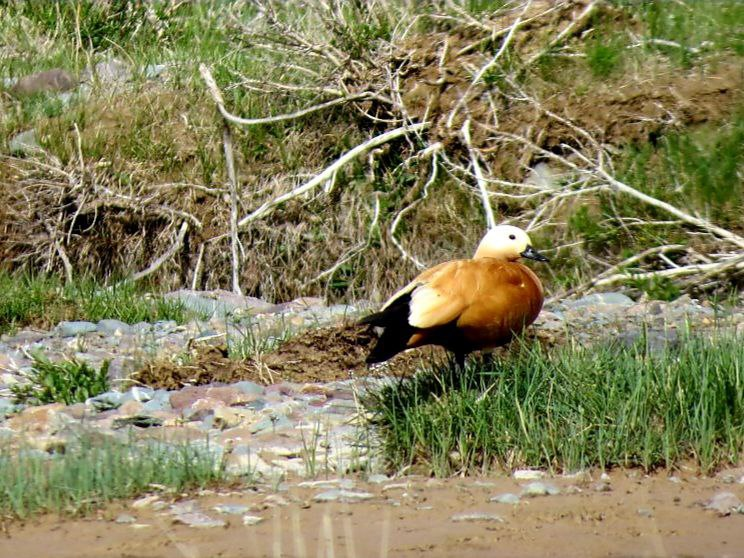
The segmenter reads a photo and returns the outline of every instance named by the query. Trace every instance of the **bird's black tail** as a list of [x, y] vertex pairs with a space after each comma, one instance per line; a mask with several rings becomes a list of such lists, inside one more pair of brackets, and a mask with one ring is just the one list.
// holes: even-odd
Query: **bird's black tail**
[[389, 359], [407, 348], [407, 342], [417, 329], [408, 324], [409, 308], [411, 293], [405, 293], [380, 312], [374, 313], [360, 320], [359, 324], [384, 328], [383, 332], [366, 358], [367, 364], [382, 362]]

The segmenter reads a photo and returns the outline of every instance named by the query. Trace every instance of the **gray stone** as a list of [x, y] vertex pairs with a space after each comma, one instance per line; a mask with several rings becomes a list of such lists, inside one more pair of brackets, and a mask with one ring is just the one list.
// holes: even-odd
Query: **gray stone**
[[349, 503], [367, 500], [373, 498], [373, 494], [366, 492], [341, 489], [335, 489], [335, 488], [316, 494], [313, 498], [314, 501], [319, 502], [342, 502]]
[[524, 486], [522, 492], [522, 496], [530, 497], [552, 495], [556, 495], [560, 493], [560, 489], [552, 484], [540, 482], [532, 482]]
[[130, 389], [126, 395], [129, 399], [144, 403], [151, 401], [156, 391], [152, 388], [147, 387], [135, 386]]
[[251, 425], [249, 429], [252, 434], [259, 434], [265, 432], [272, 432], [289, 428], [293, 428], [294, 424], [285, 415], [281, 415], [274, 417], [267, 417]]
[[126, 379], [136, 370], [137, 366], [134, 358], [123, 356], [116, 356], [109, 361], [109, 365], [107, 375], [109, 382], [115, 382]]
[[243, 525], [249, 526], [256, 525], [264, 520], [263, 519], [263, 518], [259, 516], [250, 515], [247, 515], [243, 516], [242, 521]]
[[168, 64], [150, 64], [144, 67], [143, 73], [146, 79], [153, 80], [158, 78], [162, 76], [166, 73], [169, 68]]
[[607, 305], [630, 306], [635, 304], [633, 300], [624, 294], [616, 292], [608, 292], [606, 293], [598, 293], [587, 295], [576, 300], [567, 300], [562, 302], [562, 305], [566, 308], [573, 309], [577, 309], [600, 304]]
[[156, 390], [152, 395], [149, 401], [145, 402], [142, 408], [144, 412], [165, 411], [173, 410], [170, 404], [170, 393], [166, 390]]
[[105, 319], [98, 322], [97, 327], [98, 332], [104, 335], [128, 334], [131, 333], [131, 327], [124, 322], [114, 319]]
[[726, 516], [732, 513], [741, 513], [744, 509], [744, 507], [740, 499], [733, 492], [719, 492], [707, 501], [704, 504], [705, 509], [715, 511], [720, 516]]
[[499, 516], [494, 514], [482, 512], [465, 512], [467, 513], [454, 514], [450, 519], [454, 522], [493, 522], [504, 523], [504, 519]]
[[127, 399], [124, 393], [113, 391], [109, 391], [90, 398], [85, 401], [86, 405], [93, 408], [98, 411], [105, 411], [115, 409], [121, 406]]
[[652, 510], [648, 508], [638, 508], [637, 511], [637, 515], [641, 516], [642, 517], [652, 518], [654, 515]]
[[115, 522], [115, 523], [122, 524], [131, 524], [136, 522], [136, 518], [133, 516], [129, 514], [123, 513], [116, 517]]
[[544, 472], [539, 470], [524, 469], [514, 471], [512, 475], [514, 479], [519, 480], [531, 480], [544, 478], [545, 474]]
[[374, 484], [381, 484], [390, 480], [392, 480], [387, 475], [381, 474], [373, 474], [368, 477], [367, 478], [367, 482]]
[[119, 59], [113, 58], [97, 63], [94, 67], [92, 71], [88, 68], [82, 72], [81, 81], [91, 82], [94, 77], [103, 85], [113, 85], [122, 84], [130, 80], [132, 75], [128, 65]]
[[11, 399], [4, 397], [0, 397], [0, 420], [5, 418], [15, 412], [16, 406]]
[[518, 495], [511, 493], [506, 493], [490, 498], [489, 501], [492, 502], [506, 504], [510, 504], [514, 505], [520, 503], [521, 499]]
[[97, 325], [88, 321], [62, 321], [55, 328], [56, 332], [62, 337], [72, 337], [97, 331]]
[[250, 510], [250, 506], [241, 504], [218, 504], [211, 508], [221, 514], [234, 515], [239, 515], [244, 514]]
[[37, 139], [36, 133], [34, 129], [21, 132], [13, 136], [8, 143], [8, 148], [11, 154], [20, 155], [31, 155], [43, 152], [43, 149]]
[[244, 296], [222, 290], [208, 291], [197, 291], [184, 289], [164, 294], [164, 298], [181, 301], [185, 308], [209, 318], [216, 317], [223, 319], [230, 315], [251, 315], [272, 310], [274, 305], [253, 297]]
[[17, 97], [28, 96], [45, 92], [52, 92], [67, 91], [74, 88], [77, 84], [77, 80], [71, 74], [64, 70], [59, 68], [55, 68], [25, 76], [19, 79], [10, 89], [11, 94]]
[[253, 395], [262, 395], [264, 392], [264, 387], [254, 382], [248, 381], [239, 381], [231, 385], [236, 388], [237, 388], [242, 392], [246, 394]]
[[175, 515], [173, 519], [173, 523], [179, 523], [193, 527], [204, 528], [210, 528], [225, 527], [228, 525], [224, 520], [212, 518], [201, 512], [188, 512]]

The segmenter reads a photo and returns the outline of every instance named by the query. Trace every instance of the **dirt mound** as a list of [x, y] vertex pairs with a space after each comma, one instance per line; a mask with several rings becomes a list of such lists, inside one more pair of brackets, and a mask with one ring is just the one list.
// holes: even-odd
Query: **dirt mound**
[[412, 351], [396, 356], [383, 366], [370, 369], [364, 361], [375, 334], [366, 327], [342, 325], [309, 330], [285, 342], [276, 350], [247, 361], [229, 359], [227, 346], [200, 345], [195, 347], [187, 365], [168, 361], [158, 361], [147, 365], [132, 376], [134, 381], [156, 388], [175, 390], [187, 385], [199, 385], [215, 383], [231, 383], [243, 380], [248, 380], [264, 384], [286, 381], [299, 383], [344, 380], [353, 377], [388, 374], [405, 375], [411, 374], [424, 362], [430, 362], [432, 358], [444, 358], [444, 353], [441, 349], [429, 348]]

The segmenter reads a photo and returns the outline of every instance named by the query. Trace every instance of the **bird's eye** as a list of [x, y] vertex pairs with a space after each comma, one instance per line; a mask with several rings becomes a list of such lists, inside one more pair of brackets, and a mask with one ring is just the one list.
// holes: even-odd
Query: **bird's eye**
[[517, 237], [513, 234], [512, 234], [508, 236], [510, 240], [515, 240], [516, 238]]

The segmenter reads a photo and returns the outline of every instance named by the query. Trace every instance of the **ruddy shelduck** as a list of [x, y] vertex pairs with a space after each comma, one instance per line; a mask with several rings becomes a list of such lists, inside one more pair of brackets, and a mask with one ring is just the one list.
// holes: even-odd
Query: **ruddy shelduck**
[[514, 226], [500, 225], [490, 230], [481, 241], [472, 259], [448, 261], [435, 266], [423, 272], [389, 299], [380, 311], [363, 318], [360, 323], [383, 328], [381, 335], [366, 359], [368, 363], [382, 362], [405, 350], [430, 344], [439, 345], [453, 352], [457, 362], [462, 368], [467, 354], [473, 351], [494, 348], [505, 344], [536, 319], [543, 305], [543, 289], [539, 279], [532, 270], [517, 261], [520, 257], [545, 262], [549, 260], [534, 249], [526, 232]]

